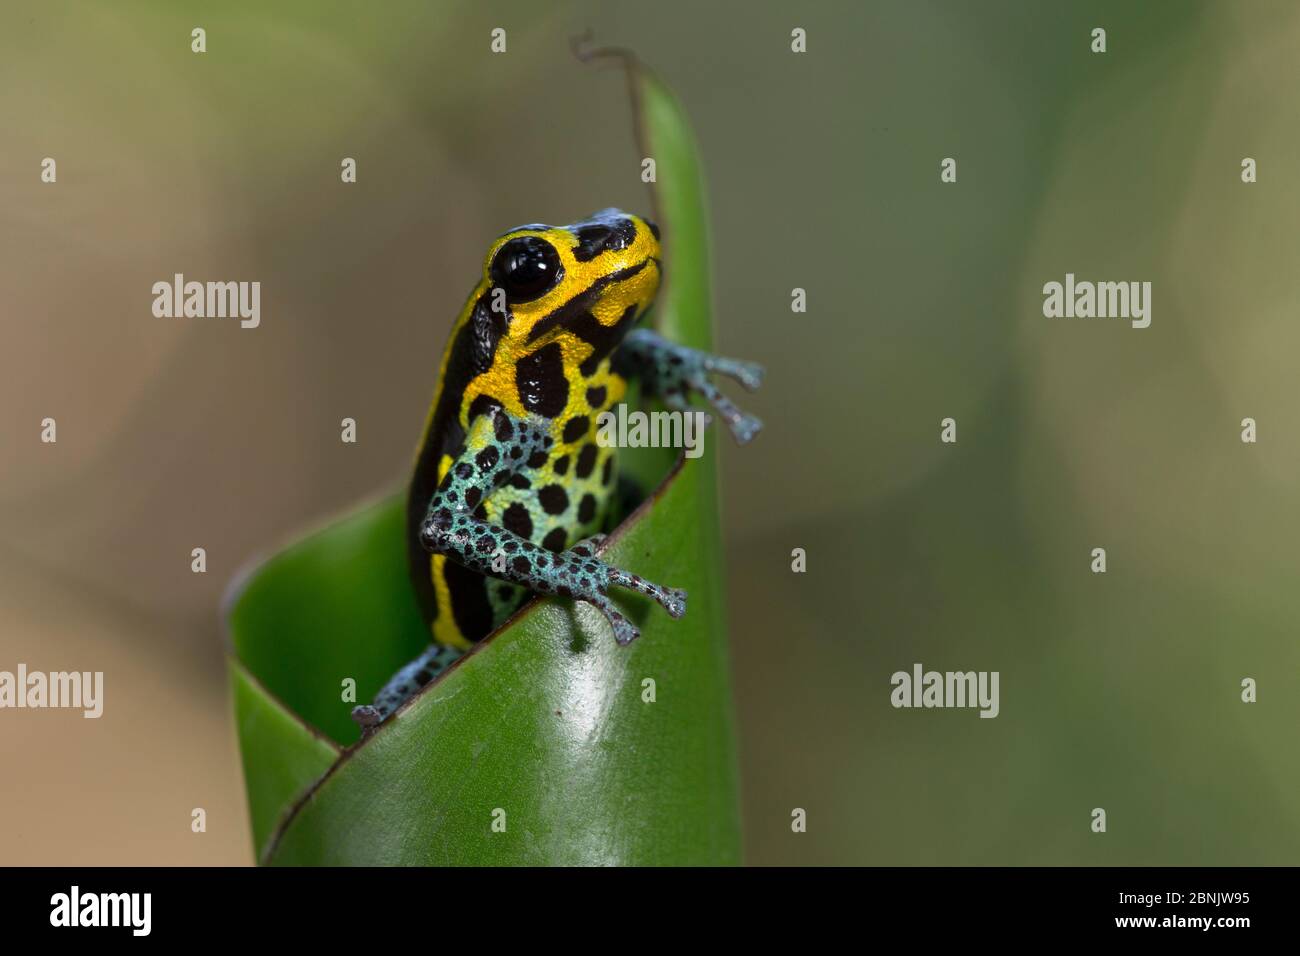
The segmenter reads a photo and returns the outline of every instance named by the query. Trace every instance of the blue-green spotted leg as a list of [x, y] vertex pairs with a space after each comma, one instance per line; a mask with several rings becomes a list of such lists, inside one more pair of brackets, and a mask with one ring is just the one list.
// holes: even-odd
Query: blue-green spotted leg
[[[633, 590], [659, 601], [668, 609], [671, 616], [678, 618], [684, 613], [686, 592], [674, 589], [664, 589], [635, 575], [617, 568], [609, 568], [609, 583]], [[569, 551], [574, 554], [584, 558], [593, 556], [607, 537], [606, 533], [597, 533], [575, 544]], [[664, 603], [662, 599], [665, 593], [674, 599], [674, 607]], [[631, 637], [618, 642], [622, 644], [630, 643], [637, 635], [633, 633]]]
[[405, 701], [438, 676], [463, 655], [463, 651], [432, 643], [421, 655], [403, 667], [381, 688], [370, 705], [360, 705], [354, 708], [351, 717], [364, 731], [372, 728], [384, 720]]
[[618, 644], [625, 645], [639, 637], [639, 631], [606, 594], [611, 586], [625, 587], [653, 598], [675, 619], [685, 614], [687, 594], [679, 589], [665, 588], [595, 558], [589, 543], [555, 553], [509, 530], [478, 517], [474, 510], [489, 491], [506, 483], [533, 455], [543, 453], [551, 442], [547, 420], [516, 419], [497, 407], [472, 422], [465, 450], [452, 465], [429, 505], [420, 533], [422, 545], [430, 552], [443, 554], [472, 571], [523, 587], [535, 593], [560, 596], [588, 602], [600, 609], [612, 626]]
[[648, 329], [637, 329], [628, 334], [614, 356], [614, 368], [625, 376], [640, 379], [644, 394], [659, 396], [671, 410], [690, 411], [689, 393], [697, 393], [711, 405], [726, 424], [737, 442], [742, 445], [753, 439], [763, 425], [759, 419], [742, 411], [709, 380], [708, 375], [715, 372], [738, 381], [747, 391], [755, 391], [761, 384], [764, 372], [762, 367], [756, 363], [723, 357], [672, 343]]

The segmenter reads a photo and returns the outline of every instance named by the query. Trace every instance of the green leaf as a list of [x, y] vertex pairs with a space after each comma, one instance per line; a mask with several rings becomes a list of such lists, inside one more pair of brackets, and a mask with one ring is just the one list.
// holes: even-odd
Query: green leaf
[[[406, 575], [401, 495], [364, 507], [276, 554], [249, 573], [232, 596], [229, 613], [234, 700], [258, 858], [272, 864], [715, 864], [739, 862], [736, 767], [726, 646], [715, 461], [708, 449], [699, 459], [680, 462], [655, 493], [608, 539], [604, 559], [655, 581], [689, 590], [689, 612], [677, 622], [646, 600], [621, 590], [615, 598], [643, 630], [640, 641], [620, 649], [600, 613], [588, 605], [553, 599], [534, 601], [361, 743], [343, 693], [345, 679], [356, 680], [356, 702], [365, 702], [392, 673], [428, 643]], [[629, 59], [626, 63], [639, 111], [643, 147], [657, 160], [658, 210], [669, 266], [656, 320], [665, 335], [698, 348], [711, 344], [706, 234], [699, 162], [680, 107], [658, 82]], [[630, 470], [662, 477], [663, 451], [648, 450]]]
[[339, 757], [338, 747], [317, 735], [263, 689], [238, 661], [231, 661], [232, 681], [242, 759], [246, 768], [249, 806], [255, 848], [264, 846], [282, 816], [299, 794], [320, 778]]

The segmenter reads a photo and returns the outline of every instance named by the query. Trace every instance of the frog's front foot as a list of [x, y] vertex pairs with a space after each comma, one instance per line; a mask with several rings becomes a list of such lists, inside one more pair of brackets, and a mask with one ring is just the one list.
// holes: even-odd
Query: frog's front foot
[[741, 410], [706, 377], [709, 372], [717, 372], [740, 383], [748, 391], [753, 392], [761, 385], [764, 372], [763, 368], [756, 363], [698, 352], [698, 367], [689, 368], [684, 378], [686, 387], [704, 397], [724, 421], [738, 444], [743, 445], [752, 440], [762, 428], [762, 420]]
[[737, 381], [749, 392], [761, 386], [764, 370], [756, 363], [720, 356], [672, 343], [648, 330], [634, 330], [625, 341], [620, 359], [641, 373], [653, 393], [657, 393], [671, 410], [690, 411], [689, 393], [697, 393], [706, 400], [727, 425], [737, 443], [742, 445], [751, 441], [762, 428], [762, 422], [756, 417], [742, 411], [715, 386], [708, 376], [716, 373]]

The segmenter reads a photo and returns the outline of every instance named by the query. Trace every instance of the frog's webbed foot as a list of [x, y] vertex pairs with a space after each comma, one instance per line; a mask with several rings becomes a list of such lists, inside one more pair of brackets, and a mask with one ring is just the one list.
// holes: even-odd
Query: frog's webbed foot
[[624, 647], [640, 637], [640, 631], [608, 596], [609, 587], [615, 586], [633, 590], [656, 600], [672, 618], [681, 618], [686, 612], [687, 593], [682, 589], [663, 587], [592, 556], [587, 542], [581, 542], [570, 550], [556, 555], [547, 571], [558, 573], [554, 585], [543, 582], [542, 591], [590, 603], [601, 611], [611, 626], [617, 643]]
[[762, 384], [764, 369], [756, 363], [720, 356], [672, 343], [648, 330], [635, 330], [626, 337], [618, 353], [619, 361], [628, 372], [639, 375], [647, 392], [658, 395], [671, 410], [690, 411], [689, 394], [697, 393], [707, 401], [728, 427], [738, 444], [747, 444], [762, 429], [762, 422], [756, 417], [742, 411], [714, 385], [709, 377], [713, 372], [733, 379], [752, 392]]
[[[699, 380], [686, 380], [686, 389], [697, 393], [706, 399], [722, 419], [738, 444], [743, 445], [751, 441], [762, 428], [762, 421], [756, 417], [741, 410], [708, 380], [701, 377]], [[693, 410], [684, 390], [665, 392], [663, 399], [666, 406], [673, 410], [685, 412]], [[706, 416], [706, 421], [711, 421], [713, 416]]]
[[684, 589], [663, 587], [624, 570], [610, 566], [594, 558], [595, 553], [607, 538], [606, 534], [598, 533], [580, 541], [571, 547], [568, 554], [591, 560], [584, 563], [583, 568], [594, 578], [595, 588], [585, 591], [573, 589], [573, 597], [589, 602], [601, 610], [613, 628], [617, 643], [625, 646], [637, 638], [640, 632], [607, 597], [608, 586], [613, 585], [637, 591], [657, 601], [673, 619], [680, 619], [685, 613], [688, 594]]

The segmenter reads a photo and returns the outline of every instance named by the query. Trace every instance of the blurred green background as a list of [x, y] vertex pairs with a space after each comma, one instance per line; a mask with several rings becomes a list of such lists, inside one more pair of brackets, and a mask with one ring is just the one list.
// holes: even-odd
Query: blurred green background
[[[229, 715], [217, 604], [228, 579], [255, 553], [403, 478], [424, 419], [443, 342], [493, 236], [523, 221], [567, 222], [604, 205], [647, 208], [621, 74], [575, 63], [568, 38], [591, 28], [598, 42], [631, 46], [677, 91], [697, 126], [713, 210], [719, 351], [765, 362], [769, 383], [746, 403], [768, 426], [750, 448], [722, 447], [733, 654], [742, 762], [746, 859], [753, 864], [1283, 864], [1300, 858], [1295, 536], [1300, 517], [1295, 379], [1300, 130], [1295, 121], [1300, 7], [1276, 3], [715, 3], [9, 3], [0, 12], [0, 303], [0, 668], [105, 670], [106, 716], [94, 722], [68, 712], [0, 712], [0, 863], [248, 863], [252, 859]], [[918, 661], [932, 669], [1001, 671], [1001, 716], [891, 708], [889, 675]], [[153, 318], [150, 286], [172, 276], [262, 281], [262, 325]], [[1043, 318], [1041, 286], [1069, 272], [1083, 279], [1152, 281], [1153, 325]], [[340, 418], [358, 420], [359, 444], [339, 443]], [[38, 442], [43, 417], [58, 419], [58, 445]], [[342, 157], [357, 158], [358, 184], [338, 182]], [[1089, 573], [1092, 548], [1107, 548], [1109, 573]], [[942, 418], [958, 420], [958, 444], [939, 443]], [[1244, 416], [1259, 421], [1258, 445], [1239, 441]], [[58, 160], [58, 185], [39, 182], [44, 156]], [[958, 183], [939, 183], [942, 158], [958, 159]], [[507, 29], [508, 53], [489, 53], [491, 28]], [[808, 313], [791, 314], [791, 288], [808, 289]], [[1259, 680], [1259, 703], [1239, 702], [1245, 676]], [[190, 573], [190, 550], [207, 548], [208, 573]], [[208, 833], [190, 833], [191, 808], [208, 810]], [[1259, 183], [1239, 181], [1244, 156], [1259, 161]], [[790, 53], [791, 28], [807, 29], [808, 53]], [[1108, 833], [1090, 833], [1091, 808], [1107, 809]], [[190, 53], [192, 27], [206, 28], [208, 53]], [[1095, 26], [1108, 30], [1108, 53], [1088, 51]], [[807, 574], [790, 572], [794, 547], [808, 550]], [[792, 808], [807, 809], [808, 832], [791, 833]]]

